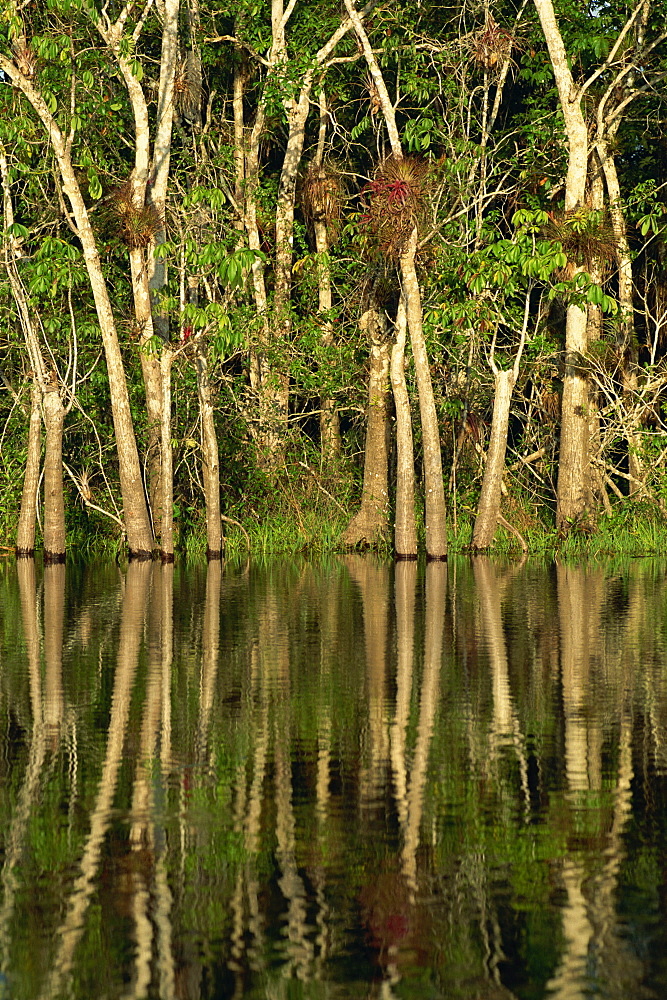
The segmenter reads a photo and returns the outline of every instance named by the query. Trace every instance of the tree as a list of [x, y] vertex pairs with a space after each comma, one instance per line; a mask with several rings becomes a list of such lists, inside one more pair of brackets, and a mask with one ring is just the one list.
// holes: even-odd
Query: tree
[[[632, 71], [627, 64], [628, 35], [638, 19], [649, 13], [650, 0], [641, 0], [621, 27], [606, 59], [579, 85], [575, 84], [560, 29], [551, 0], [535, 0], [555, 77], [568, 143], [568, 167], [565, 182], [564, 218], [573, 217], [584, 210], [589, 169], [589, 135], [583, 109], [583, 97], [596, 81], [611, 70], [615, 71], [611, 85], [601, 97], [597, 110], [597, 150], [602, 162], [612, 204], [612, 215], [619, 255], [619, 291], [622, 303], [622, 321], [625, 337], [632, 310], [628, 298], [628, 254], [624, 252], [624, 235], [619, 213], [619, 191], [614, 176], [613, 165], [609, 158], [606, 130], [616, 124], [618, 115], [604, 110], [613, 89]], [[566, 367], [563, 392], [558, 487], [557, 524], [564, 530], [581, 518], [590, 505], [589, 401], [585, 359], [588, 347], [586, 309], [574, 302], [568, 307], [566, 333]], [[578, 262], [575, 272], [583, 273], [586, 267]], [[663, 32], [648, 50], [666, 37]], [[621, 108], [630, 100], [626, 96], [619, 104]]]
[[106, 357], [124, 507], [125, 526], [131, 558], [149, 558], [152, 550], [152, 535], [145, 498], [122, 358], [120, 351], [115, 321], [94, 233], [88, 212], [72, 162], [71, 151], [75, 133], [65, 136], [33, 78], [34, 72], [30, 74], [30, 63], [16, 56], [13, 61], [0, 54], [0, 68], [23, 95], [41, 122], [56, 160], [64, 191], [71, 207], [73, 226], [80, 241], [94, 299]]
[[[426, 545], [427, 559], [445, 560], [447, 553], [446, 519], [439, 430], [426, 347], [423, 332], [421, 297], [415, 263], [418, 238], [418, 227], [415, 220], [399, 256], [402, 286], [418, 384], [424, 455]], [[397, 127], [395, 114], [382, 73], [361, 20], [351, 0], [344, 1], [361, 46], [374, 83], [386, 125], [394, 160], [398, 163], [403, 160], [403, 151]]]

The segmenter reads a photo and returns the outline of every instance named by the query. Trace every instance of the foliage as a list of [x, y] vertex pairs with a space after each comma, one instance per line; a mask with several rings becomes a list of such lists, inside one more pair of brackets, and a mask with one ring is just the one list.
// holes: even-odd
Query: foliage
[[[159, 298], [177, 354], [174, 371], [175, 500], [183, 545], [201, 536], [203, 517], [195, 347], [204, 349], [214, 393], [224, 503], [229, 514], [253, 530], [253, 509], [265, 522], [284, 519], [278, 470], [261, 469], [259, 372], [269, 367], [286, 379], [289, 391], [283, 454], [300, 511], [306, 510], [312, 484], [300, 462], [319, 472], [319, 409], [327, 397], [339, 410], [343, 443], [337, 472], [322, 482], [335, 499], [336, 524], [351, 513], [362, 473], [367, 344], [358, 324], [369, 284], [376, 288], [391, 330], [398, 298], [395, 261], [417, 225], [421, 290], [447, 477], [453, 468], [462, 503], [475, 507], [494, 391], [486, 362], [490, 346], [510, 358], [528, 305], [526, 363], [511, 416], [509, 463], [542, 450], [544, 461], [521, 469], [517, 499], [549, 527], [557, 470], [564, 313], [569, 304], [603, 312], [603, 347], [587, 364], [603, 394], [601, 461], [611, 504], [628, 494], [626, 429], [632, 426], [652, 497], [664, 503], [664, 455], [659, 433], [664, 348], [665, 150], [660, 122], [664, 116], [664, 0], [654, 0], [644, 20], [633, 25], [613, 64], [604, 63], [626, 22], [627, 8], [613, 3], [598, 11], [564, 2], [556, 8], [577, 83], [601, 70], [581, 101], [593, 144], [601, 107], [614, 125], [603, 137], [618, 173], [634, 283], [635, 398], [624, 390], [629, 365], [616, 348], [625, 320], [618, 310], [619, 241], [611, 206], [565, 213], [562, 203], [567, 151], [546, 48], [533, 7], [456, 8], [408, 2], [375, 10], [364, 21], [393, 102], [406, 157], [388, 155], [377, 89], [350, 31], [312, 78], [327, 96], [325, 120], [309, 113], [298, 150], [291, 124], [294, 108], [319, 50], [342, 22], [340, 4], [296, 5], [285, 26], [284, 49], [276, 56], [271, 18], [251, 0], [200, 11], [198, 23], [182, 8], [169, 183], [164, 216], [154, 208], [148, 186], [143, 204], [130, 196], [135, 175], [135, 114], [117, 59], [99, 32], [122, 7], [53, 0], [47, 5], [8, 4], [2, 15], [0, 50], [38, 88], [67, 141], [95, 234], [119, 329], [139, 445], [149, 438], [127, 249], [154, 254], [166, 267], [167, 282]], [[69, 403], [65, 441], [67, 521], [80, 546], [88, 535], [99, 535], [102, 546], [121, 542], [112, 514], [120, 507], [119, 482], [93, 295], [47, 134], [28, 103], [6, 77], [0, 84], [0, 141], [5, 152], [15, 221], [4, 228], [45, 349]], [[2, 441], [23, 441], [31, 369], [9, 287], [0, 288], [2, 374], [10, 388], [0, 395]], [[143, 14], [132, 6], [119, 32], [118, 49], [145, 97], [150, 130], [157, 128], [157, 72], [163, 31], [157, 5]], [[0, 511], [4, 539], [11, 544], [25, 444], [3, 451]], [[293, 216], [286, 277], [275, 236], [278, 210]], [[313, 252], [314, 223], [327, 227], [327, 254]], [[321, 312], [319, 294], [325, 280], [331, 285], [331, 309]], [[309, 528], [292, 539], [297, 546], [318, 535]], [[105, 515], [87, 508], [80, 484]], [[234, 119], [234, 99], [240, 92], [243, 122]], [[249, 160], [250, 140], [258, 142], [256, 169]], [[286, 305], [272, 311], [287, 281]], [[415, 428], [417, 470], [421, 464], [419, 427]], [[407, 378], [416, 417], [416, 394], [410, 370]]]

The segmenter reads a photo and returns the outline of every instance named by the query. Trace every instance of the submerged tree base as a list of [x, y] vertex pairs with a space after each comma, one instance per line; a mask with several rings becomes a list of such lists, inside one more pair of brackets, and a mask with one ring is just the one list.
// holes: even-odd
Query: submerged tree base
[[152, 550], [139, 549], [141, 550], [128, 550], [128, 562], [142, 562], [153, 561], [154, 555]]
[[66, 552], [55, 552], [44, 550], [43, 557], [44, 565], [53, 565], [64, 564], [66, 560]]

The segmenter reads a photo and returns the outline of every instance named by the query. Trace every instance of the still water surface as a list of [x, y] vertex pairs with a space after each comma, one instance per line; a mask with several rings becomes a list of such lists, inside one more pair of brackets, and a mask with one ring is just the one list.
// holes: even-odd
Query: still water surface
[[353, 556], [325, 565], [285, 563], [236, 569], [146, 566], [34, 569], [30, 562], [0, 566], [0, 999], [115, 998], [459, 998], [477, 1000], [602, 997], [635, 1000], [667, 997], [667, 567], [652, 561], [588, 568], [503, 565], [482, 558], [421, 567]]

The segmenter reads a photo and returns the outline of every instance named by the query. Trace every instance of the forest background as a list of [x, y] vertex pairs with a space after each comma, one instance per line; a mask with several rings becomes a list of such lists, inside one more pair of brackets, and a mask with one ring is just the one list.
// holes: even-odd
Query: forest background
[[220, 559], [225, 546], [267, 551], [378, 545], [410, 559], [424, 546], [430, 559], [446, 558], [448, 545], [580, 546], [653, 552], [663, 545], [667, 515], [665, 410], [667, 306], [665, 164], [666, 5], [663, 0], [587, 4], [541, 0], [506, 3], [355, 2], [146, 0], [142, 3], [84, 0], [13, 1], [0, 13], [0, 162], [3, 202], [0, 356], [0, 533], [8, 549], [61, 562], [67, 551], [128, 550], [131, 557], [173, 560], [175, 547]]

